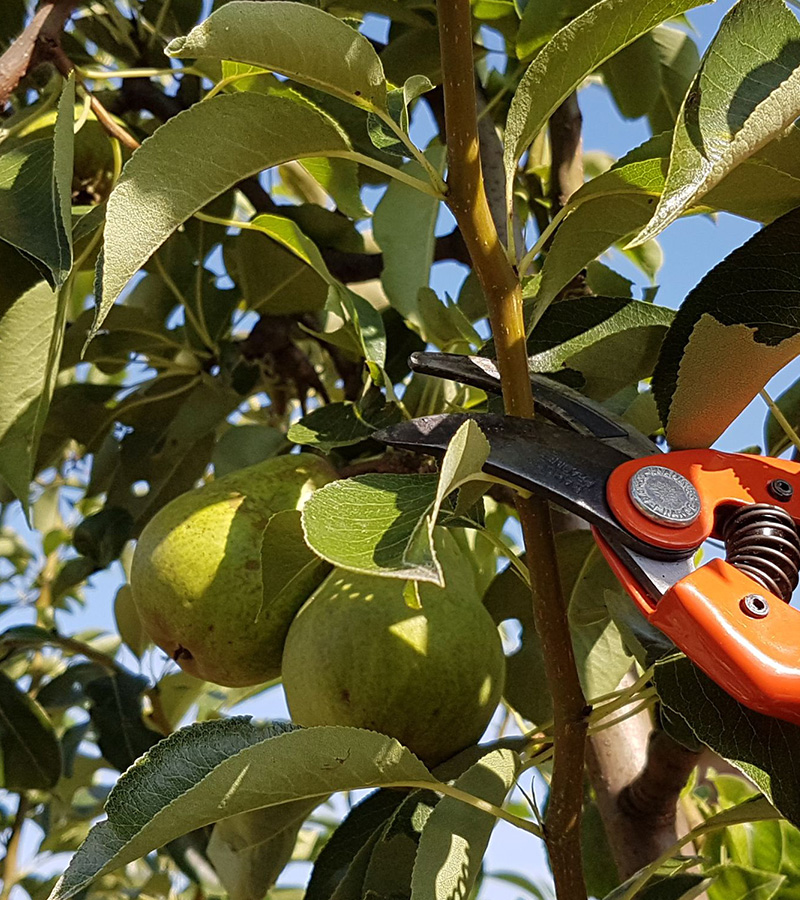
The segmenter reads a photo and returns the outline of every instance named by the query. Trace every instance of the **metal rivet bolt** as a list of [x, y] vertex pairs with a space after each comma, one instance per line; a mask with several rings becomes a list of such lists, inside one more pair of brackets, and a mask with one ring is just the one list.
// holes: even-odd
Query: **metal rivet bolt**
[[652, 521], [672, 527], [685, 527], [692, 524], [698, 517], [701, 511], [701, 506], [699, 494], [691, 482], [681, 474], [664, 466], [649, 465], [639, 469], [630, 479], [628, 486], [629, 496], [633, 503], [640, 512]]
[[754, 618], [763, 618], [769, 614], [769, 604], [765, 597], [757, 594], [748, 594], [741, 599], [740, 604], [741, 609], [745, 614]]
[[783, 479], [775, 479], [770, 481], [767, 487], [770, 494], [774, 499], [785, 502], [791, 499], [793, 495], [793, 486], [787, 481]]

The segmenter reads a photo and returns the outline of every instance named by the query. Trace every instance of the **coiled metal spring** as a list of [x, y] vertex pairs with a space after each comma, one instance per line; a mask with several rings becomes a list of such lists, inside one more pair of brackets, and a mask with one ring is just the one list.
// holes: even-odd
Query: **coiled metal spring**
[[729, 516], [722, 529], [728, 562], [751, 577], [765, 588], [788, 603], [800, 577], [800, 536], [792, 518], [784, 509], [770, 504], [753, 504], [739, 509]]

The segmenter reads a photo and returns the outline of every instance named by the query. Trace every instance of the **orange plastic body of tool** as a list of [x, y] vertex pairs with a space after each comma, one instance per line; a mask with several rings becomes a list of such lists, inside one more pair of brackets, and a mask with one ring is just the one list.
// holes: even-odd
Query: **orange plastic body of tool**
[[[744, 705], [763, 714], [800, 724], [800, 613], [743, 572], [723, 560], [713, 559], [676, 583], [657, 600], [646, 595], [634, 576], [597, 531], [594, 536], [618, 579], [649, 621], [672, 639], [687, 656], [725, 690]], [[606, 496], [615, 515], [630, 532], [657, 547], [689, 550], [715, 534], [715, 511], [722, 505], [742, 506], [757, 503], [779, 505], [798, 522], [800, 513], [800, 464], [783, 460], [708, 450], [692, 450], [633, 460], [620, 466], [609, 479]], [[691, 525], [673, 528], [650, 520], [635, 507], [628, 496], [628, 481], [639, 468], [653, 465], [668, 467], [688, 478], [701, 496], [701, 513]], [[778, 504], [767, 488], [773, 479], [785, 479], [799, 488], [794, 497]], [[744, 599], [754, 595], [767, 603], [768, 612], [753, 616]]]
[[[700, 449], [681, 451], [635, 459], [620, 465], [610, 476], [607, 486], [607, 499], [614, 514], [630, 533], [656, 547], [679, 550], [697, 547], [714, 534], [715, 516], [718, 507], [724, 505], [740, 506], [756, 503], [780, 505], [795, 521], [800, 521], [800, 464], [791, 461], [745, 454], [734, 454], [711, 450]], [[695, 522], [688, 526], [679, 528], [663, 525], [648, 519], [633, 505], [628, 492], [629, 479], [640, 469], [655, 465], [669, 468], [684, 476], [694, 485], [700, 497], [701, 511]], [[769, 482], [783, 477], [798, 487], [792, 500], [778, 504], [769, 491]]]

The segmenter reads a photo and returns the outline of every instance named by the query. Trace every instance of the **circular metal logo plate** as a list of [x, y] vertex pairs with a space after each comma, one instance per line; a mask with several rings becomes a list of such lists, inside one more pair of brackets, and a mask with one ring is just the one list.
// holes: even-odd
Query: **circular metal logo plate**
[[691, 524], [697, 519], [701, 508], [700, 499], [697, 491], [688, 479], [671, 469], [661, 466], [647, 466], [637, 471], [631, 478], [628, 485], [630, 498], [639, 511], [653, 521], [673, 527], [683, 527]]

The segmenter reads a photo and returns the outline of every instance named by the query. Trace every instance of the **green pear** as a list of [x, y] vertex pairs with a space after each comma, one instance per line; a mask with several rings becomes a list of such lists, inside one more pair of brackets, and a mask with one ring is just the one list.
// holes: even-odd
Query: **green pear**
[[443, 589], [428, 583], [419, 583], [421, 608], [409, 608], [404, 597], [404, 582], [335, 569], [300, 610], [292, 624], [285, 644], [282, 668], [284, 688], [293, 720], [302, 725], [345, 725], [374, 730], [396, 738], [429, 765], [435, 765], [478, 741], [490, 720], [500, 698], [504, 684], [505, 662], [499, 633], [477, 592], [469, 561], [457, 553], [454, 539], [445, 532], [437, 543], [447, 540], [446, 552], [438, 552], [445, 571], [446, 585]]
[[312, 564], [304, 576], [291, 579], [280, 567], [284, 554], [273, 554], [272, 517], [278, 515], [286, 553], [299, 567], [315, 557], [304, 545], [297, 512], [314, 490], [336, 478], [335, 470], [322, 458], [309, 454], [280, 456], [234, 472], [178, 497], [161, 509], [143, 529], [134, 553], [130, 578], [133, 598], [143, 627], [152, 640], [188, 673], [224, 686], [246, 686], [277, 678], [285, 637], [295, 614], [326, 573]]

